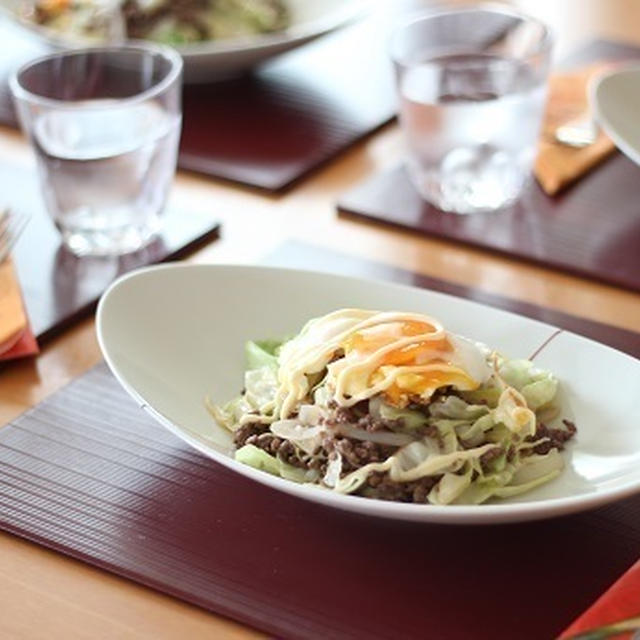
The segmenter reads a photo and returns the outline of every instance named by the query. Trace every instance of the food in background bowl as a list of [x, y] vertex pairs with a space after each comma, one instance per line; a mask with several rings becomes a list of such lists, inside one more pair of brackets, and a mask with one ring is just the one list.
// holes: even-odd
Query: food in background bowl
[[553, 427], [549, 424], [558, 418], [557, 379], [549, 372], [536, 368], [529, 360], [510, 360], [485, 346], [449, 332], [435, 319], [418, 313], [382, 312], [359, 309], [342, 309], [308, 322], [298, 335], [287, 341], [248, 342], [244, 388], [240, 396], [223, 406], [208, 404], [216, 421], [234, 434], [235, 460], [293, 481], [312, 484], [346, 494], [404, 502], [436, 504], [479, 504], [491, 498], [505, 498], [526, 492], [557, 477], [565, 466], [560, 452], [577, 431], [568, 419]]
[[26, 19], [67, 37], [100, 41], [129, 38], [154, 40], [162, 43], [176, 45], [240, 37], [275, 32], [285, 29], [291, 23], [286, 3], [281, 0], [69, 0], [38, 0], [24, 9], [23, 14]]

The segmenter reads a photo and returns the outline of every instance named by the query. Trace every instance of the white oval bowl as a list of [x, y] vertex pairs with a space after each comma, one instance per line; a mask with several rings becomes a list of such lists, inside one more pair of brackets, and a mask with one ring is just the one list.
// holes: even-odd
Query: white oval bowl
[[563, 383], [564, 415], [576, 421], [579, 433], [565, 453], [566, 468], [559, 478], [529, 493], [504, 501], [472, 506], [439, 506], [396, 503], [336, 493], [282, 479], [235, 462], [230, 434], [215, 423], [203, 404], [207, 395], [219, 403], [238, 395], [243, 383], [245, 341], [295, 334], [308, 319], [345, 306], [423, 312], [439, 318], [449, 330], [485, 343], [511, 357], [529, 357], [558, 330], [550, 325], [441, 293], [399, 285], [314, 272], [263, 267], [223, 265], [162, 265], [136, 271], [119, 279], [104, 293], [97, 310], [97, 335], [104, 356], [115, 376], [139, 405], [180, 438], [220, 464], [261, 483], [296, 496], [349, 511], [395, 519], [458, 524], [486, 524], [541, 519], [589, 509], [640, 491], [640, 360], [566, 331], [557, 335], [536, 355], [536, 363], [554, 372]]

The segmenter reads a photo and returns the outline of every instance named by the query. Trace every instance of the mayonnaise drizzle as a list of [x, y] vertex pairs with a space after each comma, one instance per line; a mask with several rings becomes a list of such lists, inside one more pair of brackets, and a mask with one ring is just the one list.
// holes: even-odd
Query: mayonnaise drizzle
[[[417, 344], [440, 341], [455, 337], [447, 333], [440, 322], [429, 316], [416, 313], [384, 312], [355, 309], [342, 309], [310, 321], [298, 336], [283, 346], [279, 359], [278, 388], [275, 396], [274, 419], [288, 418], [309, 392], [308, 376], [327, 370], [327, 382], [334, 388], [334, 401], [343, 406], [349, 406], [387, 390], [401, 375], [411, 373], [423, 373], [431, 371], [448, 372], [459, 377], [472, 377], [478, 385], [489, 371], [479, 350], [472, 358], [468, 347], [458, 354], [457, 343], [452, 341], [452, 351], [445, 354], [434, 349], [433, 358], [443, 360], [417, 365], [394, 365], [375, 384], [371, 384], [370, 378], [384, 363], [385, 357], [391, 353]], [[390, 343], [360, 357], [342, 357], [335, 362], [331, 362], [343, 347], [346, 340], [355, 333], [386, 324], [416, 322], [430, 326], [434, 330], [413, 336], [399, 335]], [[471, 360], [475, 361], [470, 368], [465, 365]], [[383, 335], [395, 336], [391, 330]], [[473, 376], [466, 369], [473, 369]]]

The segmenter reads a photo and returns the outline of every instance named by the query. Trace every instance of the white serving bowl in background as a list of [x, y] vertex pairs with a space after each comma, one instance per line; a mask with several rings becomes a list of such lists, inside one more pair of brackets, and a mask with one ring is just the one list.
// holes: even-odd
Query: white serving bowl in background
[[[365, 15], [370, 4], [370, 0], [286, 0], [292, 15], [291, 25], [282, 31], [239, 38], [230, 38], [176, 46], [184, 59], [185, 79], [190, 82], [206, 82], [246, 71], [273, 56], [295, 48], [346, 25]], [[87, 45], [87, 42], [67, 37], [53, 30], [20, 18], [21, 0], [0, 0], [0, 9], [5, 15], [54, 48], [70, 48]]]
[[608, 73], [596, 79], [590, 90], [590, 102], [594, 116], [598, 123], [619, 149], [633, 161], [640, 166], [640, 67], [637, 63], [633, 66], [625, 67]]

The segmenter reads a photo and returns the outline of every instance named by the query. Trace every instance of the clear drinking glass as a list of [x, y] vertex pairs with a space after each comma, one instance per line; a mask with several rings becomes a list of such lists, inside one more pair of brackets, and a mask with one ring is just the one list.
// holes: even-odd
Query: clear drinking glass
[[43, 195], [47, 208], [69, 249], [77, 255], [105, 255], [126, 253], [142, 248], [160, 228], [160, 218], [174, 176], [181, 125], [181, 86], [182, 60], [174, 50], [158, 45], [135, 43], [125, 46], [71, 50], [38, 59], [20, 68], [10, 79], [10, 85], [21, 123], [35, 150]]
[[408, 146], [407, 164], [411, 179], [423, 197], [442, 210], [465, 214], [502, 208], [516, 200], [529, 176], [534, 159], [546, 96], [546, 85], [553, 39], [547, 27], [537, 20], [508, 10], [481, 6], [426, 14], [415, 17], [397, 29], [391, 38], [391, 56], [394, 63], [400, 104], [400, 121]]

